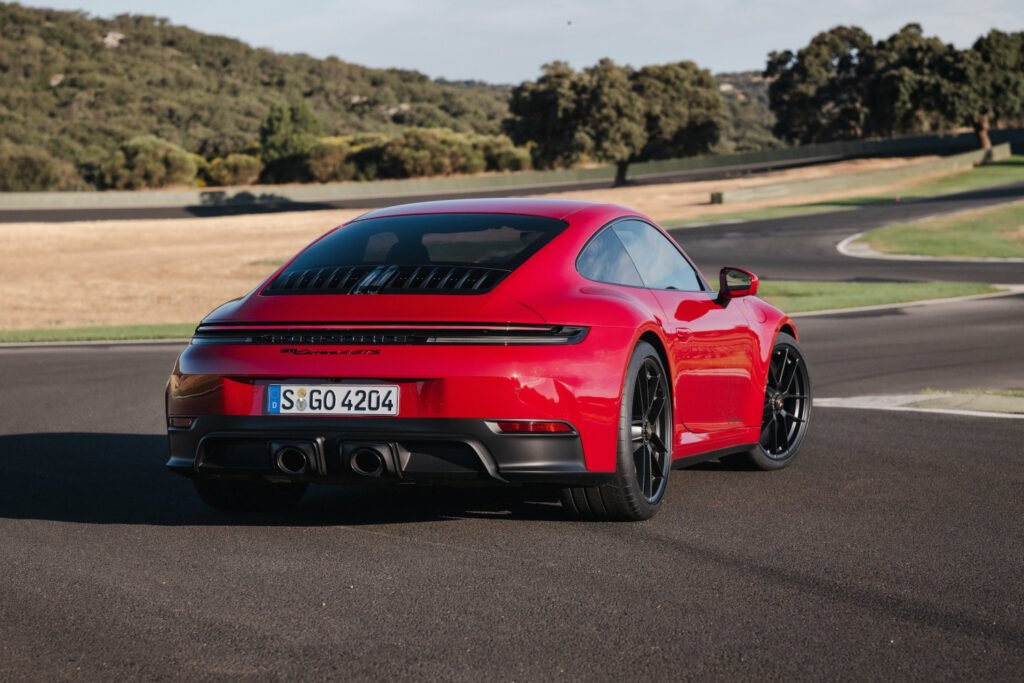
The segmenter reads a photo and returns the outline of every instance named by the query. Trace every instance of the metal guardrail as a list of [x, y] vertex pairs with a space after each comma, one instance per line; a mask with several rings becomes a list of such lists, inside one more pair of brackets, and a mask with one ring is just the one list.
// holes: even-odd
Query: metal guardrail
[[926, 161], [896, 168], [848, 174], [824, 178], [762, 185], [711, 194], [712, 204], [736, 203], [811, 195], [873, 187], [924, 177], [957, 172], [983, 163], [1005, 160], [1011, 156], [1011, 148], [1008, 143], [993, 146], [990, 150], [976, 150], [953, 155], [936, 160]]

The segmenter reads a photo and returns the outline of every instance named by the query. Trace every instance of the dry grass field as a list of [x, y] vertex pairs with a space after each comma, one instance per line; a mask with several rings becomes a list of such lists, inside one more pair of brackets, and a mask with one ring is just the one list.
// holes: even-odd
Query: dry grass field
[[[262, 214], [212, 218], [56, 223], [0, 223], [0, 330], [191, 322], [196, 321], [221, 302], [245, 294], [274, 270], [275, 265], [327, 230], [363, 212], [356, 210]], [[631, 187], [554, 195], [629, 205], [661, 221], [765, 207], [774, 203], [754, 203], [713, 207], [708, 202], [711, 191], [891, 167], [919, 160], [880, 159], [843, 162], [729, 180]], [[801, 202], [844, 196], [835, 194], [816, 198], [800, 197]]]

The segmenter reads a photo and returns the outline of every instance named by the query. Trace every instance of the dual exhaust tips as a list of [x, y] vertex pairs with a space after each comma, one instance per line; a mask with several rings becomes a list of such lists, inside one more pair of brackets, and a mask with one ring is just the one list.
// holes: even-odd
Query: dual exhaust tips
[[[352, 472], [363, 477], [374, 478], [381, 477], [387, 470], [387, 456], [384, 445], [371, 445], [367, 444], [349, 448], [342, 448], [342, 457]], [[314, 465], [312, 444], [275, 444], [273, 452], [274, 465], [281, 472], [290, 476], [301, 476], [307, 474]]]

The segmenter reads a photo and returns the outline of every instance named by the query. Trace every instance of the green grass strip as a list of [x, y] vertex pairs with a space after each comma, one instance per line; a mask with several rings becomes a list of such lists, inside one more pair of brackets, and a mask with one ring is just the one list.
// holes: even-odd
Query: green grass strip
[[941, 282], [914, 282], [910, 283], [806, 281], [769, 280], [760, 282], [759, 296], [788, 313], [863, 307], [988, 293], [999, 291], [994, 286], [978, 283]]
[[1024, 203], [996, 207], [908, 223], [891, 225], [867, 233], [858, 241], [866, 242], [875, 250], [886, 253], [946, 257], [1024, 258]]
[[691, 218], [665, 221], [664, 225], [669, 228], [681, 228], [738, 221], [755, 221], [849, 210], [864, 206], [888, 203], [910, 199], [926, 198], [990, 188], [1024, 180], [1024, 156], [1014, 156], [1009, 159], [929, 181], [903, 190], [804, 204], [796, 204], [741, 211], [725, 214], [712, 214]]

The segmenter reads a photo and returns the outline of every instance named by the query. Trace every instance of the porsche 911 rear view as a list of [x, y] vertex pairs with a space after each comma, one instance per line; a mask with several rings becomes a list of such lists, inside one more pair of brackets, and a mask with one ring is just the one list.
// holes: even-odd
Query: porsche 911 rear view
[[724, 269], [716, 292], [673, 240], [648, 218], [621, 207], [580, 202], [533, 200], [477, 200], [414, 204], [371, 212], [320, 237], [246, 297], [226, 303], [207, 316], [178, 360], [166, 389], [171, 470], [191, 478], [204, 501], [223, 510], [281, 509], [298, 503], [309, 484], [356, 483], [397, 485], [441, 484], [556, 487], [568, 512], [586, 518], [637, 520], [652, 516], [662, 502], [671, 469], [710, 458], [743, 457], [765, 470], [783, 467], [794, 458], [808, 427], [811, 402], [810, 378], [791, 319], [756, 297], [757, 277], [738, 268]]

